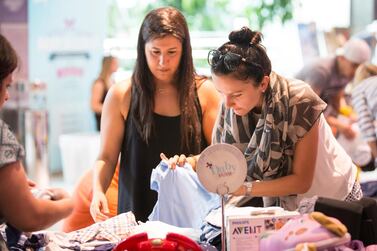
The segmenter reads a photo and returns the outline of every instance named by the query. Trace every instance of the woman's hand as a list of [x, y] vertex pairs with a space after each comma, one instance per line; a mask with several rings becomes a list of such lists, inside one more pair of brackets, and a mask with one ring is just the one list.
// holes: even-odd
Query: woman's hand
[[233, 196], [242, 196], [246, 195], [246, 188], [244, 184], [242, 184], [235, 192], [231, 193]]
[[186, 163], [188, 158], [183, 154], [179, 155], [175, 155], [174, 157], [169, 158], [168, 159], [164, 153], [161, 153], [160, 156], [161, 160], [167, 161], [169, 168], [174, 169], [177, 167], [175, 166], [183, 167], [185, 163]]
[[165, 162], [168, 164], [169, 168], [174, 169], [177, 167], [175, 166], [183, 167], [186, 162], [190, 164], [193, 170], [196, 171], [196, 167], [197, 159], [199, 156], [200, 155], [187, 157], [184, 154], [178, 155], [173, 156], [175, 157], [167, 158], [166, 155], [163, 153], [160, 154], [161, 160], [167, 161]]
[[27, 177], [27, 181], [29, 188], [35, 188], [36, 187], [36, 183], [30, 179], [28, 178]]
[[93, 196], [92, 201], [90, 207], [90, 213], [94, 221], [97, 222], [106, 220], [111, 217], [108, 215], [110, 214], [108, 206], [108, 203], [105, 194], [101, 192], [95, 192], [97, 193], [93, 193]]
[[70, 198], [70, 197], [69, 193], [65, 190], [61, 188], [49, 188], [47, 190], [51, 196], [51, 200], [57, 201], [60, 200]]

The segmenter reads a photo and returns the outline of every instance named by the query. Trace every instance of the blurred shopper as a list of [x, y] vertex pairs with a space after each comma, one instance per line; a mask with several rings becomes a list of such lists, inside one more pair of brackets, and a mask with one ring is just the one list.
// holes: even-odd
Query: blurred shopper
[[193, 63], [190, 36], [185, 18], [177, 9], [170, 7], [164, 7], [153, 10], [146, 15], [139, 32], [137, 47], [137, 57], [134, 71], [130, 80], [114, 85], [110, 90], [106, 98], [103, 109], [101, 125], [101, 142], [100, 153], [95, 164], [94, 186], [93, 197], [90, 211], [95, 221], [106, 220], [109, 216], [108, 202], [105, 193], [111, 182], [120, 152], [121, 156], [119, 175], [118, 204], [118, 214], [131, 210], [135, 215], [137, 220], [146, 221], [154, 206], [157, 201], [157, 192], [150, 190], [150, 179], [152, 170], [160, 161], [160, 153], [172, 154], [178, 152], [188, 154], [197, 154], [211, 142], [211, 133], [218, 109], [219, 97], [211, 82], [195, 73]]
[[[35, 231], [45, 229], [68, 215], [72, 209], [72, 202], [67, 192], [58, 188], [47, 189], [45, 192], [49, 199], [37, 199], [31, 192], [31, 184], [28, 180], [22, 162], [24, 155], [24, 150], [6, 124], [0, 119], [0, 223], [6, 223], [21, 231]], [[17, 68], [18, 60], [16, 53], [6, 38], [0, 35], [0, 107], [2, 107], [9, 97], [8, 89], [11, 85], [13, 81], [13, 71]]]
[[371, 50], [367, 43], [360, 39], [351, 39], [345, 43], [343, 47], [337, 50], [336, 56], [327, 58], [320, 58], [305, 66], [295, 77], [308, 83], [313, 89], [328, 105], [325, 112], [326, 119], [330, 126], [338, 133], [344, 134], [344, 136], [350, 139], [354, 138], [356, 134], [350, 123], [345, 123], [337, 119], [337, 116], [342, 106], [346, 104], [344, 97], [344, 88], [353, 78], [357, 67], [361, 64], [370, 60], [371, 56]]
[[108, 91], [113, 84], [113, 80], [112, 77], [113, 73], [117, 71], [118, 67], [118, 59], [112, 56], [107, 56], [103, 58], [101, 71], [99, 76], [94, 82], [92, 87], [91, 98], [91, 108], [95, 115], [96, 121], [96, 125], [98, 132], [100, 129], [100, 125], [102, 109], [105, 98]]
[[352, 98], [352, 104], [358, 118], [357, 120], [363, 139], [368, 142], [371, 149], [372, 155], [374, 159], [374, 166], [377, 166], [377, 97], [377, 66], [370, 64], [361, 64], [356, 71], [355, 76], [353, 83], [353, 87], [351, 92]]

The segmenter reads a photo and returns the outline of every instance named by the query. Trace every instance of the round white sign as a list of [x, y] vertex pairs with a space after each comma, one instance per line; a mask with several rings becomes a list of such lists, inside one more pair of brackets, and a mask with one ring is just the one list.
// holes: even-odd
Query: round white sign
[[247, 166], [245, 157], [241, 151], [233, 145], [221, 143], [209, 146], [202, 152], [198, 160], [196, 171], [199, 179], [202, 184], [208, 191], [222, 195], [234, 192], [242, 185], [245, 180], [247, 173]]

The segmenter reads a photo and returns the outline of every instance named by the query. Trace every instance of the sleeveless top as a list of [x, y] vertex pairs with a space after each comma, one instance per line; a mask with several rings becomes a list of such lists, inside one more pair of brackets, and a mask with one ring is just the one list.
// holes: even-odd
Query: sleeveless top
[[[99, 131], [100, 131], [101, 115], [101, 113], [95, 113], [96, 127], [98, 132]], [[105, 89], [104, 90], [103, 95], [101, 101], [102, 105], [103, 104], [107, 94], [108, 90], [104, 81], [105, 80], [99, 79], [97, 79], [97, 81], [101, 81], [103, 84]]]
[[[154, 130], [149, 141], [149, 146], [145, 142], [138, 131], [130, 113], [125, 122], [125, 131], [122, 144], [120, 168], [119, 173], [118, 196], [118, 214], [125, 212], [132, 211], [137, 219], [145, 222], [152, 211], [154, 206], [157, 201], [157, 192], [150, 189], [150, 181], [152, 170], [161, 162], [160, 153], [164, 153], [169, 157], [182, 153], [187, 156], [191, 154], [198, 154], [201, 152], [195, 152], [194, 147], [180, 151], [181, 147], [180, 141], [181, 137], [180, 128], [180, 115], [172, 117], [164, 116], [154, 113], [153, 117], [154, 121]], [[192, 138], [190, 146], [194, 146], [194, 144], [200, 144], [201, 151], [207, 146], [203, 133], [202, 132], [201, 142], [196, 142]], [[202, 113], [198, 98], [196, 95], [196, 104], [200, 122], [202, 120]]]

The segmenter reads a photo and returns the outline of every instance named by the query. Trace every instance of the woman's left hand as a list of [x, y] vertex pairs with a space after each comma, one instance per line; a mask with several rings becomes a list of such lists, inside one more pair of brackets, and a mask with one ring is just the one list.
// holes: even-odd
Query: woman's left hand
[[161, 153], [160, 156], [160, 158], [168, 163], [169, 168], [174, 169], [177, 167], [175, 166], [183, 167], [187, 160], [186, 156], [183, 154], [179, 155], [175, 155], [174, 157], [169, 158], [168, 159], [164, 153]]
[[231, 195], [236, 196], [242, 196], [246, 195], [246, 189], [244, 184], [242, 184], [235, 192], [231, 193]]

